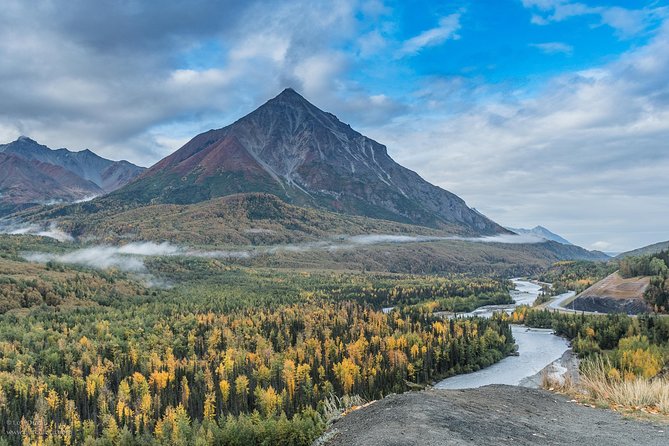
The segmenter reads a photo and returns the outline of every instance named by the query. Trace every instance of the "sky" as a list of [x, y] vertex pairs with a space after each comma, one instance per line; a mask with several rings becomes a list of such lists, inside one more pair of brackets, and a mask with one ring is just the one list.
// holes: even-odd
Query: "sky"
[[490, 0], [474, 1], [294, 0], [290, 1], [230, 0], [123, 0], [2, 0], [0, 16], [0, 144], [25, 135], [53, 148], [90, 149], [110, 159], [126, 159], [144, 166], [151, 165], [203, 131], [228, 125], [290, 86], [320, 108], [333, 113], [359, 131], [387, 146], [390, 156], [429, 181], [461, 196], [468, 204], [504, 226], [520, 227], [545, 226], [585, 248], [617, 252], [669, 239], [669, 55], [669, 0], [653, 1]]

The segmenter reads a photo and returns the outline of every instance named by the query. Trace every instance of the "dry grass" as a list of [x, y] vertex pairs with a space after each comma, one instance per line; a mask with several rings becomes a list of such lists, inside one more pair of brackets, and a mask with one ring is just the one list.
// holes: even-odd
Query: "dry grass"
[[345, 415], [366, 405], [367, 403], [363, 398], [358, 395], [345, 395], [340, 398], [333, 394], [324, 401], [324, 413], [327, 423], [330, 424]]
[[541, 376], [541, 380], [540, 387], [547, 390], [567, 395], [574, 396], [580, 393], [579, 387], [576, 384], [572, 378], [571, 374], [567, 372], [563, 375], [558, 377], [544, 371]]
[[638, 378], [631, 380], [626, 380], [613, 376], [609, 372], [612, 367], [607, 359], [600, 357], [593, 360], [585, 361], [581, 369], [580, 383], [577, 387], [568, 379], [563, 383], [557, 382], [546, 375], [542, 377], [542, 387], [551, 390], [567, 394], [579, 400], [592, 404], [608, 406], [617, 410], [658, 414], [669, 417], [669, 378]]

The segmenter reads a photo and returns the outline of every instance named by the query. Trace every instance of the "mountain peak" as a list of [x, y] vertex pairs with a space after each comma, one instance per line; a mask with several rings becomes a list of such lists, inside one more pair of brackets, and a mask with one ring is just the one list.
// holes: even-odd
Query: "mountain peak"
[[285, 97], [298, 97], [303, 99], [305, 98], [298, 93], [297, 94], [296, 90], [291, 87], [287, 87], [278, 95], [274, 98]]
[[441, 228], [460, 234], [491, 234], [507, 232], [502, 227], [467, 207], [462, 199], [425, 181], [415, 173], [397, 164], [388, 154], [385, 146], [359, 133], [330, 113], [320, 109], [291, 88], [287, 88], [257, 109], [226, 127], [206, 132], [195, 137], [180, 149], [154, 165], [136, 181], [115, 193], [115, 199], [132, 203], [195, 203], [222, 196], [243, 193], [270, 193], [292, 204], [329, 210], [336, 212]]
[[33, 147], [35, 146], [44, 147], [44, 146], [33, 139], [27, 136], [23, 135], [21, 135], [14, 141], [8, 144], [6, 144], [7, 146], [12, 145], [14, 145], [18, 147]]
[[270, 103], [286, 103], [295, 105], [299, 104], [313, 106], [309, 101], [292, 88], [288, 87], [272, 99], [267, 102]]

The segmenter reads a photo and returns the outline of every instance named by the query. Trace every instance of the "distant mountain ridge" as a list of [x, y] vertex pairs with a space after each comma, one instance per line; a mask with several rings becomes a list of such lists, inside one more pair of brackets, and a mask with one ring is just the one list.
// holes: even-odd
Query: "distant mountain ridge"
[[633, 256], [638, 256], [651, 254], [655, 254], [665, 250], [669, 249], [669, 241], [665, 241], [657, 243], [619, 254], [616, 258], [621, 258]]
[[135, 181], [113, 193], [107, 198], [125, 203], [148, 204], [191, 204], [238, 193], [271, 193], [292, 204], [324, 209], [350, 215], [357, 215], [443, 229], [456, 233], [472, 235], [487, 235], [509, 232], [496, 223], [469, 208], [461, 198], [424, 180], [416, 173], [399, 165], [387, 154], [386, 147], [357, 132], [333, 115], [317, 108], [293, 90], [286, 90], [246, 116], [226, 127], [200, 134], [178, 150], [153, 166]]
[[103, 158], [88, 150], [76, 152], [65, 149], [53, 150], [23, 135], [11, 143], [0, 145], [0, 211], [9, 212], [33, 205], [54, 202], [70, 202], [90, 198], [111, 192], [126, 184], [146, 169], [125, 161], [113, 161]]
[[542, 238], [560, 243], [567, 245], [574, 245], [564, 238], [556, 234], [544, 227], [538, 225], [531, 229], [521, 228], [515, 228], [507, 227], [507, 229], [518, 234], [529, 234], [538, 236]]

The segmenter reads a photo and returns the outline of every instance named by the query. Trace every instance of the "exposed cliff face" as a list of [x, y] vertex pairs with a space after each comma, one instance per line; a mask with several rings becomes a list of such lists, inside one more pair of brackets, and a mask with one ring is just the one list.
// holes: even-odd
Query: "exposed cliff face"
[[456, 228], [458, 232], [473, 234], [507, 233], [504, 228], [469, 208], [461, 198], [424, 180], [417, 174], [399, 165], [387, 154], [386, 147], [359, 133], [333, 115], [317, 108], [290, 88], [253, 112], [225, 128], [209, 131], [197, 136], [180, 149], [153, 166], [136, 181], [113, 195], [123, 201], [163, 203], [193, 203], [238, 192], [270, 192], [289, 202], [346, 213], [428, 226]]

